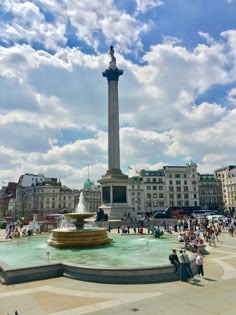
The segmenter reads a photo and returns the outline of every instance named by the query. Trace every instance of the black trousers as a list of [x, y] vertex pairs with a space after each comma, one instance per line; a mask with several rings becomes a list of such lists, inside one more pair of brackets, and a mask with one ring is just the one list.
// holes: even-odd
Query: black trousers
[[204, 276], [203, 265], [197, 265], [198, 273], [200, 275]]

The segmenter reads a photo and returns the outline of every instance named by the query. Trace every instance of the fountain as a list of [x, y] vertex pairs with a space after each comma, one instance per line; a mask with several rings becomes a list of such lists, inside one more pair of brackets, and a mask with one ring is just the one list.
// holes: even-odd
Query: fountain
[[86, 212], [84, 202], [83, 192], [81, 192], [78, 205], [77, 206], [74, 213], [69, 213], [64, 215], [65, 219], [69, 218], [71, 222], [70, 226], [64, 227], [62, 223], [60, 228], [52, 230], [48, 243], [51, 246], [59, 248], [82, 248], [95, 247], [111, 243], [112, 241], [108, 236], [106, 229], [93, 226], [87, 224], [86, 219], [91, 218], [96, 214]]

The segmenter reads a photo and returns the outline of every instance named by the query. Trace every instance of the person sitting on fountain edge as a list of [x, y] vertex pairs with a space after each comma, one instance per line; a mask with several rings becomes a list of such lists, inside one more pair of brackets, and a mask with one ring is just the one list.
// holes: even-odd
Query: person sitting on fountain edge
[[175, 273], [177, 273], [179, 269], [179, 264], [180, 264], [178, 256], [175, 249], [173, 249], [172, 252], [173, 253], [169, 255], [169, 260], [171, 264], [175, 266]]

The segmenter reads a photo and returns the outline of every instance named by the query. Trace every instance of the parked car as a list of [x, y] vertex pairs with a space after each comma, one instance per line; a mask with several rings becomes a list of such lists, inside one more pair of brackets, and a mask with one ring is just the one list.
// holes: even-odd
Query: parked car
[[167, 207], [167, 209], [160, 210], [156, 210], [153, 216], [151, 217], [154, 218], [170, 218], [170, 211]]

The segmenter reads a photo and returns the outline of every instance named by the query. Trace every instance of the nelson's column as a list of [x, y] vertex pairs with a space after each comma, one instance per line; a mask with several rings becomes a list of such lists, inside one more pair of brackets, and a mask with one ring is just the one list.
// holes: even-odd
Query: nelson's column
[[108, 84], [108, 169], [105, 175], [98, 181], [101, 185], [102, 191], [102, 203], [101, 208], [108, 214], [110, 219], [119, 219], [126, 214], [130, 213], [131, 209], [127, 202], [127, 198], [128, 176], [122, 173], [120, 169], [120, 153], [119, 130], [119, 113], [118, 90], [118, 84], [119, 76], [123, 74], [123, 70], [118, 69], [116, 65], [116, 60], [113, 47], [111, 45], [109, 54], [111, 59], [109, 64], [109, 68], [102, 73], [104, 77], [106, 77]]

